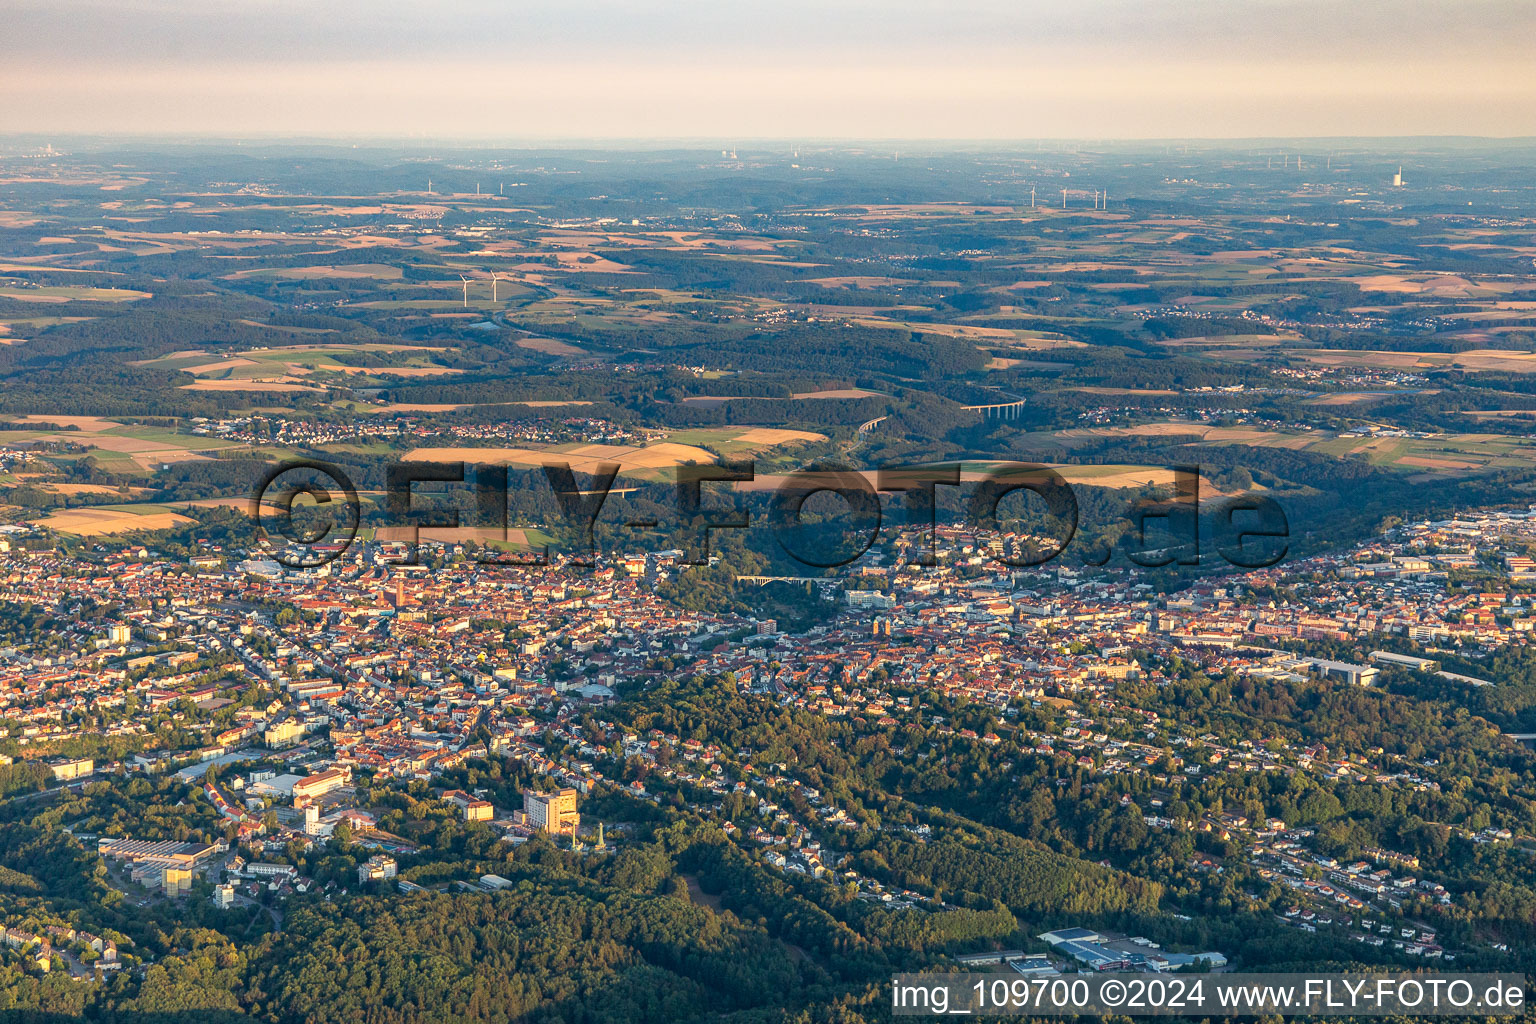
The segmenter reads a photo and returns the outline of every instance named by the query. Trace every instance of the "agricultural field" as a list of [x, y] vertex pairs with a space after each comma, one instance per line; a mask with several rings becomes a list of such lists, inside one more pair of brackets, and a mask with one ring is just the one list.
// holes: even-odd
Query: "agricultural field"
[[664, 438], [642, 445], [577, 444], [557, 445], [541, 448], [468, 447], [446, 448], [416, 448], [402, 454], [406, 462], [442, 462], [495, 463], [523, 467], [538, 467], [553, 463], [565, 464], [580, 473], [593, 474], [602, 463], [616, 464], [624, 477], [653, 480], [671, 479], [670, 470], [686, 464], [712, 464], [723, 458], [738, 459], [757, 454], [770, 454], [782, 446], [791, 448], [826, 440], [825, 436], [811, 432], [771, 428], [692, 430], [669, 433]]
[[[828, 149], [801, 166], [767, 150], [733, 158], [679, 150], [610, 158], [560, 153], [416, 155], [339, 149], [325, 172], [295, 156], [274, 156], [253, 188], [238, 155], [214, 157], [169, 183], [138, 154], [101, 150], [39, 166], [0, 155], [0, 177], [32, 191], [0, 196], [0, 456], [7, 517], [72, 512], [120, 493], [196, 511], [238, 499], [251, 463], [300, 454], [335, 458], [376, 491], [388, 459], [495, 458], [522, 472], [558, 455], [582, 474], [615, 460], [631, 486], [665, 485], [677, 464], [751, 458], [768, 481], [816, 459], [870, 471], [883, 464], [1036, 462], [1057, 466], [1076, 486], [1114, 493], [1166, 490], [1170, 464], [1201, 464], [1212, 494], [1251, 486], [1293, 496], [1316, 537], [1361, 501], [1452, 501], [1458, 481], [1517, 493], [1536, 468], [1536, 275], [1522, 159], [1495, 152], [1469, 171], [1461, 155], [1426, 145], [1409, 154], [1331, 153], [1301, 177], [1251, 153], [1215, 145], [1187, 150], [968, 152], [924, 158], [926, 183], [872, 151]], [[1392, 189], [1391, 172], [1406, 160], [1426, 185]], [[743, 170], [757, 183], [751, 205], [740, 202]]]
[[[145, 368], [180, 371], [197, 378], [190, 384], [181, 386], [188, 390], [248, 390], [257, 391], [322, 390], [323, 383], [341, 378], [406, 378], [450, 375], [463, 371], [438, 364], [433, 358], [452, 351], [424, 346], [380, 344], [342, 346], [318, 344], [267, 347], [217, 354], [203, 350], [181, 351], [135, 364]], [[338, 358], [361, 359], [361, 364], [336, 362]], [[376, 356], [379, 362], [370, 362], [370, 356]]]
[[130, 505], [126, 506], [102, 506], [72, 509], [53, 513], [37, 521], [38, 525], [58, 532], [86, 538], [108, 535], [126, 534], [162, 530], [196, 521], [165, 506], [151, 505]]
[[1378, 466], [1417, 471], [1432, 470], [1455, 471], [1507, 469], [1536, 469], [1536, 437], [1490, 433], [1452, 433], [1413, 437], [1392, 429], [1381, 433], [1292, 432], [1216, 426], [1201, 423], [1161, 422], [1114, 428], [1095, 428], [1055, 431], [1048, 438], [1068, 448], [1084, 448], [1114, 438], [1166, 438], [1182, 444], [1238, 446], [1312, 452], [1340, 459], [1359, 458]]

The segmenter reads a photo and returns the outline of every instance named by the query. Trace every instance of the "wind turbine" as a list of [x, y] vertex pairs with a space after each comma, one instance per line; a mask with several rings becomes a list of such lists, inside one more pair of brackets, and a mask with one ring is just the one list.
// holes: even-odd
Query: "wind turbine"
[[1031, 209], [1034, 209], [1036, 204], [1036, 189], [1032, 185], [1031, 192]]
[[1067, 189], [1063, 188], [1062, 190], [1062, 208], [1065, 210], [1067, 206]]
[[463, 283], [463, 297], [464, 307], [468, 309], [468, 278], [464, 275], [460, 273], [461, 280]]
[[497, 284], [499, 280], [499, 273], [492, 271], [493, 285], [493, 305], [497, 300]]

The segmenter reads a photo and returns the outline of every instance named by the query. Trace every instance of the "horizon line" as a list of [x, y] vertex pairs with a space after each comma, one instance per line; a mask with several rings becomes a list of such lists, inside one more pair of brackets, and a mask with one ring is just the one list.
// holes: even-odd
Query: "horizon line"
[[504, 146], [516, 148], [547, 144], [682, 144], [737, 147], [759, 144], [789, 146], [826, 145], [913, 144], [1004, 146], [1008, 145], [1233, 144], [1320, 142], [1407, 142], [1536, 143], [1536, 134], [1506, 135], [1427, 133], [1410, 134], [1254, 135], [1046, 136], [916, 136], [654, 135], [538, 135], [502, 137], [478, 134], [389, 134], [333, 132], [213, 132], [194, 130], [142, 131], [74, 130], [55, 132], [39, 129], [0, 130], [0, 141], [101, 140], [147, 140], [225, 142], [264, 141], [345, 141], [349, 143], [408, 144], [466, 143], [479, 147]]

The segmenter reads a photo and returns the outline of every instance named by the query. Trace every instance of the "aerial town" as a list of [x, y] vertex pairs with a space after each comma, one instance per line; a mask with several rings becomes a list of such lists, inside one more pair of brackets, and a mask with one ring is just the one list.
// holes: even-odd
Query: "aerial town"
[[[225, 825], [212, 844], [79, 834], [146, 899], [184, 899], [201, 878], [219, 908], [305, 893], [316, 885], [281, 854], [333, 841], [338, 831], [375, 852], [357, 870], [356, 885], [325, 883], [327, 897], [380, 882], [419, 892], [403, 874], [417, 846], [380, 819], [378, 789], [422, 783], [461, 821], [482, 823], [510, 845], [543, 833], [577, 852], [603, 852], [627, 833], [577, 809], [584, 795], [611, 789], [645, 802], [676, 794], [780, 872], [831, 879], [890, 909], [942, 910], [942, 899], [864, 874], [845, 850], [869, 821], [819, 790], [789, 764], [656, 728], [637, 732], [605, 713], [620, 685], [688, 674], [721, 676], [751, 699], [883, 730], [929, 725], [932, 749], [906, 751], [920, 760], [949, 740], [1032, 752], [1111, 788], [1151, 829], [1213, 833], [1241, 857], [1196, 856], [1194, 872], [1247, 871], [1257, 883], [1288, 889], [1282, 920], [1305, 933], [1336, 928], [1361, 944], [1454, 961], [1417, 917], [1426, 907], [1452, 908], [1464, 893], [1413, 854], [1373, 847], [1346, 864], [1319, 848], [1314, 828], [1228, 811], [1191, 816], [1185, 795], [1212, 775], [1251, 773], [1370, 783], [1384, 791], [1437, 792], [1458, 782], [1434, 757], [1290, 740], [1279, 730], [1233, 737], [1178, 722], [1126, 696], [1127, 686], [1165, 688], [1183, 674], [1380, 687], [1385, 673], [1484, 687], [1488, 681], [1441, 668], [1441, 652], [1474, 661], [1531, 641], [1533, 598], [1455, 587], [1451, 573], [1482, 564], [1520, 582], [1536, 573], [1524, 550], [1536, 537], [1536, 509], [1397, 524], [1370, 544], [1159, 595], [1131, 573], [999, 568], [992, 549], [958, 526], [937, 530], [938, 565], [863, 566], [858, 590], [827, 580], [845, 606], [833, 621], [795, 637], [751, 616], [686, 612], [656, 597], [656, 584], [686, 570], [671, 552], [610, 556], [593, 567], [557, 565], [499, 574], [450, 549], [441, 570], [398, 566], [399, 544], [361, 543], [321, 570], [291, 570], [212, 544], [182, 565], [148, 549], [74, 561], [17, 547], [0, 556], [0, 601], [82, 612], [74, 625], [42, 641], [0, 647], [2, 714], [19, 725], [20, 760], [45, 766], [52, 787], [170, 774], [193, 784]], [[512, 807], [451, 784], [452, 770], [489, 757], [511, 758], [539, 782]], [[53, 753], [86, 734], [140, 738], [172, 722], [195, 743], [159, 745], [108, 763]], [[1052, 942], [1051, 964], [1123, 968], [1130, 962], [1074, 930]], [[100, 943], [90, 934], [54, 939], [8, 930], [6, 942], [41, 955]], [[956, 726], [923, 693], [995, 711], [988, 731]], [[1529, 843], [1531, 837], [1496, 820], [1457, 831], [1472, 844]], [[1347, 661], [1293, 650], [1303, 640], [1327, 640], [1352, 653]], [[512, 883], [491, 873], [435, 884], [495, 889]], [[110, 944], [91, 960], [97, 973], [121, 963]], [[1025, 974], [1042, 967], [1041, 953], [1009, 960]], [[357, 796], [365, 778], [375, 807]], [[909, 829], [923, 843], [933, 826]]]
[[[902, 145], [761, 140], [621, 146], [457, 144], [428, 131], [407, 141], [0, 136], [0, 1020], [217, 1024], [594, 1024], [861, 1024], [890, 1018], [893, 977], [975, 974], [1011, 990], [1285, 974], [1520, 974], [1536, 949], [1536, 253], [1530, 140], [1427, 137]], [[72, 42], [118, 36], [153, 54], [230, 11], [167, 23], [158, 5], [97, 5], [112, 29], [56, 32]], [[420, 33], [456, 55], [502, 12], [440, 17]], [[271, 12], [246, 4], [220, 52], [239, 50]], [[311, 8], [295, 4], [276, 50], [304, 52]], [[388, 19], [360, 20], [345, 45], [371, 58]], [[1166, 38], [1205, 37], [1191, 20]]]

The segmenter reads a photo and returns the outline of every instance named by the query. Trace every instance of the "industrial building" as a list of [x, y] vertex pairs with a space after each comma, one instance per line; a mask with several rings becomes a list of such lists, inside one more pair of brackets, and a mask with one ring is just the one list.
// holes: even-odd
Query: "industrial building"
[[101, 839], [98, 845], [98, 852], [103, 858], [139, 865], [148, 865], [156, 868], [167, 867], [191, 868], [215, 851], [215, 847], [207, 844], [170, 841], [150, 841], [125, 839]]
[[1052, 946], [1055, 952], [1095, 971], [1123, 970], [1128, 971], [1169, 972], [1204, 961], [1213, 968], [1225, 966], [1228, 961], [1225, 955], [1215, 952], [1189, 954], [1164, 952], [1158, 944], [1142, 937], [1112, 939], [1096, 932], [1081, 928], [1069, 928], [1040, 934], [1038, 938]]
[[1370, 652], [1370, 659], [1376, 663], [1408, 668], [1431, 673], [1439, 672], [1441, 668], [1440, 662], [1434, 659], [1406, 655], [1385, 651], [1377, 650]]

